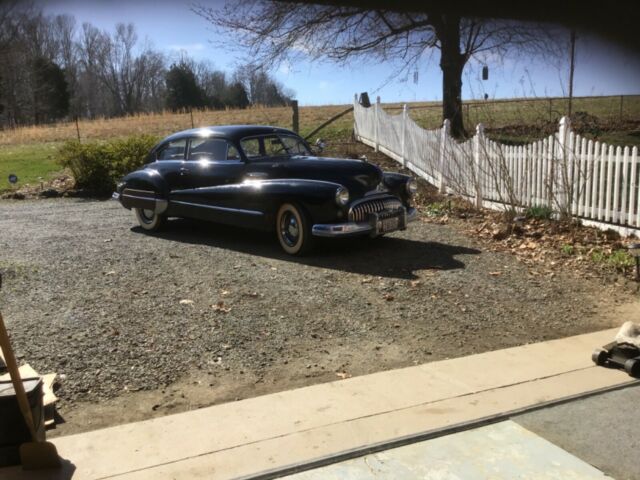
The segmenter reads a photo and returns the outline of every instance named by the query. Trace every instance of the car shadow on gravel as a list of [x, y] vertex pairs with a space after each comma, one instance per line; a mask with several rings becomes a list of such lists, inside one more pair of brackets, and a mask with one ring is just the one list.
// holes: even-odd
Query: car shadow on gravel
[[132, 232], [180, 243], [202, 245], [317, 267], [359, 274], [394, 278], [411, 279], [418, 278], [414, 272], [421, 270], [449, 270], [465, 268], [465, 263], [455, 257], [459, 255], [476, 255], [482, 253], [477, 249], [434, 242], [413, 240], [394, 236], [389, 236], [373, 239], [366, 237], [359, 237], [340, 239], [319, 239], [313, 251], [306, 256], [296, 257], [285, 254], [278, 244], [273, 233], [250, 230], [216, 224], [179, 219], [169, 221], [162, 231], [153, 233], [143, 231], [140, 227], [132, 227]]

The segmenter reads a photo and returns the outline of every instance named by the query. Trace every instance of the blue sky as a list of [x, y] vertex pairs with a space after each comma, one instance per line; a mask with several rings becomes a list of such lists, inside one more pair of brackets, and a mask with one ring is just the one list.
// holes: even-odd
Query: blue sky
[[[241, 59], [234, 53], [224, 51], [214, 43], [220, 34], [213, 31], [205, 20], [190, 11], [191, 0], [127, 2], [116, 0], [39, 0], [35, 3], [51, 14], [66, 13], [74, 15], [79, 24], [87, 21], [102, 29], [112, 31], [117, 22], [134, 22], [141, 40], [146, 39], [167, 55], [176, 55], [183, 49], [197, 60], [209, 60], [219, 69], [231, 71]], [[302, 62], [295, 65], [283, 66], [271, 73], [293, 91], [302, 105], [338, 104], [352, 102], [353, 93], [367, 91], [381, 96], [383, 102], [441, 100], [441, 79], [437, 51], [431, 56], [426, 55], [418, 72], [418, 82], [414, 83], [412, 73], [408, 79], [395, 75], [398, 66], [388, 63], [357, 63], [346, 67], [322, 62]], [[488, 82], [480, 79], [480, 62], [473, 61], [466, 67], [463, 80], [463, 99], [479, 98], [486, 92], [492, 98], [504, 98], [528, 96], [563, 96], [567, 90], [568, 66], [562, 69], [525, 58], [511, 58], [501, 62], [489, 62], [490, 76]], [[640, 94], [640, 56], [590, 36], [578, 34], [574, 95]]]

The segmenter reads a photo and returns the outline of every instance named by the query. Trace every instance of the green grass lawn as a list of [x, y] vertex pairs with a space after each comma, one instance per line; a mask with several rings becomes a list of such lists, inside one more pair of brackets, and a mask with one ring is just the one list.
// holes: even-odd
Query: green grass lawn
[[[60, 145], [60, 143], [37, 143], [33, 144], [0, 146], [0, 192], [14, 188], [18, 188], [27, 184], [36, 184], [42, 180], [46, 180], [62, 170], [60, 166], [56, 164], [53, 158], [56, 150]], [[18, 183], [14, 186], [7, 181], [10, 174], [15, 174], [18, 178]]]

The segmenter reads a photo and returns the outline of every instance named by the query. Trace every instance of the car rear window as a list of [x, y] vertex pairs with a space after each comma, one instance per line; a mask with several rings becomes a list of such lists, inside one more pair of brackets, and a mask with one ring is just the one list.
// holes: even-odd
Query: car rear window
[[186, 139], [176, 140], [177, 141], [170, 142], [161, 148], [158, 152], [156, 158], [159, 160], [183, 160], [185, 156], [186, 144]]

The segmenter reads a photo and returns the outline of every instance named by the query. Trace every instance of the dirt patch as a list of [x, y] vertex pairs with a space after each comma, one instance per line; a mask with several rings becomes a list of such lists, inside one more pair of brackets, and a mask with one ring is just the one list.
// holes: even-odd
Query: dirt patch
[[531, 268], [510, 253], [490, 251], [481, 242], [451, 226], [419, 221], [406, 231], [373, 240], [324, 241], [310, 257], [299, 259], [284, 255], [272, 235], [183, 220], [170, 221], [165, 232], [150, 236], [135, 226], [133, 215], [115, 202], [57, 199], [42, 201], [0, 202], [0, 267], [5, 277], [0, 303], [19, 356], [40, 371], [55, 371], [63, 375], [59, 385], [60, 413], [68, 421], [57, 429], [60, 435], [326, 381], [592, 331], [619, 323], [604, 314], [630, 298], [625, 292], [598, 279], [582, 278], [560, 272], [551, 277], [531, 274]]

